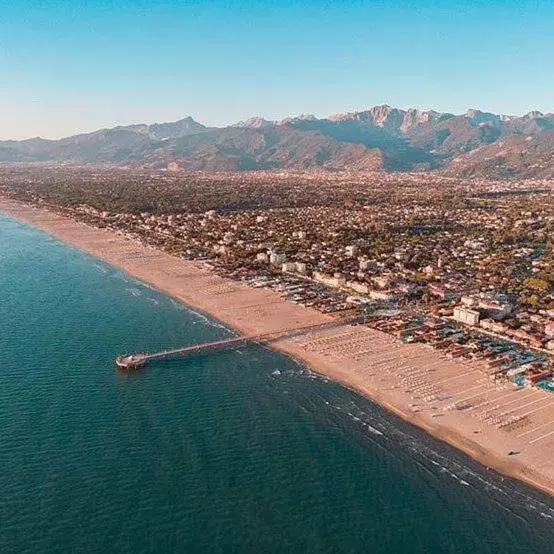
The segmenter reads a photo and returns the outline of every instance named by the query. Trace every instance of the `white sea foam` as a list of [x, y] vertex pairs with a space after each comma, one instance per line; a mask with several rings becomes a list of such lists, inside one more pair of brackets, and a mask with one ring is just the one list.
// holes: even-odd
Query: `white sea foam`
[[384, 434], [380, 431], [377, 429], [366, 423], [367, 426], [370, 432], [376, 435], [383, 436]]
[[202, 321], [207, 325], [217, 328], [224, 329], [227, 331], [229, 331], [228, 327], [206, 316], [205, 315], [190, 308], [186, 307], [185, 309], [192, 314]]
[[108, 268], [106, 268], [106, 267], [96, 263], [91, 264], [98, 270], [102, 273], [107, 274], [108, 272]]

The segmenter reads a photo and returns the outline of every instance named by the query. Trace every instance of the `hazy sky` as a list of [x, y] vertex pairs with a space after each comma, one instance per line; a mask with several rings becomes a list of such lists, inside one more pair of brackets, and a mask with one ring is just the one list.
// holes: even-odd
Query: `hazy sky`
[[204, 124], [224, 125], [258, 114], [271, 119], [302, 113], [326, 114], [363, 109], [380, 103], [461, 112], [471, 107], [517, 115], [531, 110], [554, 111], [554, 0], [389, 0], [217, 1], [189, 0], [0, 0], [0, 138], [58, 137], [101, 127], [140, 122], [169, 121], [190, 115]]

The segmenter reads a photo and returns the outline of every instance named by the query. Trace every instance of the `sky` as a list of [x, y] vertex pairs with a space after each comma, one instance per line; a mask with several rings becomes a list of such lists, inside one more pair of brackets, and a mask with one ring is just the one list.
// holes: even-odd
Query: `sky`
[[531, 110], [554, 111], [554, 0], [257, 0], [212, 1], [195, 0], [0, 0], [0, 139], [55, 138], [116, 125], [173, 121], [189, 115], [206, 125], [224, 126], [257, 115], [273, 120], [308, 112], [320, 117], [334, 113], [361, 110], [380, 104], [463, 113], [470, 107], [499, 113], [522, 114]]

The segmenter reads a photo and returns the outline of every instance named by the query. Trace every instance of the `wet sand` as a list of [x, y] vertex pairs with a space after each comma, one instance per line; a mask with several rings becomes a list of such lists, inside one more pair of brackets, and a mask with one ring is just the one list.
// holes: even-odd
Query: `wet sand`
[[[382, 332], [360, 326], [340, 325], [273, 342], [272, 347], [296, 358], [315, 371], [359, 392], [436, 437], [465, 452], [483, 464], [554, 495], [554, 395], [539, 389], [517, 387], [510, 383], [492, 381], [484, 364], [445, 359], [440, 352], [421, 344], [405, 344]], [[112, 231], [97, 229], [63, 216], [0, 197], [0, 211], [33, 225], [87, 253], [92, 254], [169, 294], [189, 306], [207, 313], [224, 323], [246, 334], [269, 333], [328, 322], [333, 320], [315, 310], [287, 302], [273, 291], [258, 289], [215, 275], [200, 262], [185, 261], [130, 240]], [[516, 451], [518, 455], [508, 456], [509, 451]]]

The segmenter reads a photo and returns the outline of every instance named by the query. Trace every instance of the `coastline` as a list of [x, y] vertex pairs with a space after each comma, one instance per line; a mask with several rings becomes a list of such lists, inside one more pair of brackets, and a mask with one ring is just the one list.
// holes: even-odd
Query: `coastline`
[[[340, 325], [331, 329], [315, 331], [300, 337], [275, 341], [270, 347], [293, 357], [315, 372], [336, 381], [366, 397], [439, 439], [462, 451], [481, 463], [554, 496], [554, 465], [551, 454], [554, 450], [554, 435], [541, 439], [523, 440], [527, 428], [505, 431], [474, 417], [467, 411], [447, 410], [446, 406], [468, 395], [505, 395], [487, 378], [484, 368], [475, 363], [444, 360], [438, 352], [420, 344], [407, 345], [382, 332], [359, 326]], [[0, 212], [25, 222], [152, 285], [188, 306], [199, 310], [245, 334], [268, 333], [325, 322], [332, 319], [315, 310], [287, 302], [273, 291], [250, 288], [243, 284], [213, 274], [200, 262], [184, 261], [158, 250], [141, 245], [111, 231], [95, 228], [43, 209], [0, 197]], [[554, 419], [554, 404], [528, 423], [539, 428]], [[507, 457], [510, 450], [520, 452], [516, 457]]]

